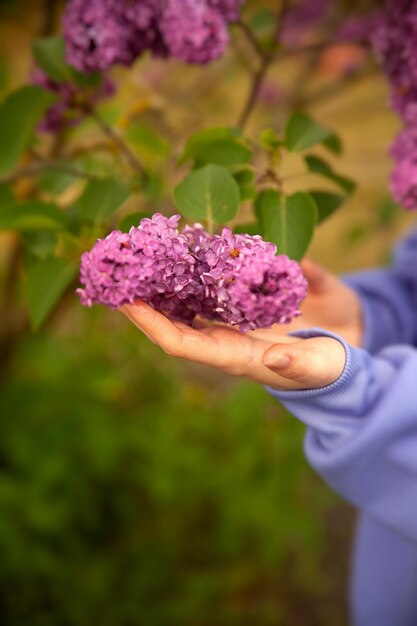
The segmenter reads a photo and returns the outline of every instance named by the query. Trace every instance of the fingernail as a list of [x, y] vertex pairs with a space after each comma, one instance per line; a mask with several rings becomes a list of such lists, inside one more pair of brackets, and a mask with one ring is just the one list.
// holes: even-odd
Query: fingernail
[[274, 369], [279, 369], [287, 367], [290, 363], [290, 357], [285, 354], [279, 354], [275, 356], [271, 356], [264, 361], [264, 364], [268, 367]]

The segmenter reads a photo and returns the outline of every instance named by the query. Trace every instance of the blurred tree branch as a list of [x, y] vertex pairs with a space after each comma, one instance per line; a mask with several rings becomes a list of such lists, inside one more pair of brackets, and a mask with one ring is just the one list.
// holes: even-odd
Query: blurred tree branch
[[262, 60], [257, 72], [255, 72], [249, 92], [238, 121], [238, 126], [244, 129], [256, 103], [258, 96], [264, 80], [269, 69], [274, 60], [276, 49], [284, 23], [284, 18], [289, 6], [289, 0], [281, 0], [277, 13], [275, 29], [273, 34], [269, 51], [262, 52]]

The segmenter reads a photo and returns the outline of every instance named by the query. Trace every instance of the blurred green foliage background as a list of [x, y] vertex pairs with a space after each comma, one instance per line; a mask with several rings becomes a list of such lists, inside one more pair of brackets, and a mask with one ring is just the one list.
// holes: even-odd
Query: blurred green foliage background
[[[256, 384], [228, 379], [209, 370], [170, 359], [116, 314], [101, 309], [81, 310], [71, 287], [45, 328], [32, 335], [9, 304], [11, 291], [19, 302], [20, 288], [8, 268], [19, 251], [17, 235], [1, 234], [2, 327], [9, 331], [1, 340], [0, 535], [0, 621], [7, 626], [154, 626], [273, 626], [343, 626], [346, 622], [345, 591], [353, 513], [323, 486], [308, 467], [302, 452], [303, 428]], [[359, 181], [359, 190], [342, 211], [321, 227], [310, 253], [332, 269], [343, 271], [384, 262], [394, 238], [409, 226], [411, 219], [384, 205], [389, 162], [385, 152], [398, 122], [385, 108], [386, 88], [378, 76], [370, 75], [345, 89], [311, 103], [313, 114], [340, 133], [345, 142], [344, 171]], [[156, 172], [144, 201], [152, 210], [172, 205], [170, 190], [163, 181], [171, 139], [187, 136], [206, 121], [211, 125], [232, 123], [247, 82], [239, 55], [233, 48], [227, 58], [203, 70], [147, 59], [132, 71], [119, 70], [120, 93], [103, 112], [123, 126], [125, 109], [139, 113], [129, 138]], [[4, 92], [25, 81], [31, 70], [30, 42], [45, 26], [45, 11], [55, 3], [1, 1], [0, 6], [0, 87]], [[293, 64], [272, 71], [250, 131], [280, 122], [278, 87], [298, 70]], [[329, 59], [314, 73], [312, 91], [334, 80]], [[89, 124], [73, 132], [74, 145], [82, 132], [87, 139], [83, 164], [104, 168], [89, 152]]]

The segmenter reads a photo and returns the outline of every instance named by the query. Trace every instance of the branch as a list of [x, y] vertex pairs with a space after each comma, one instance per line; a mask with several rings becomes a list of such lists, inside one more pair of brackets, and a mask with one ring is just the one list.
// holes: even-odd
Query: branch
[[147, 172], [142, 164], [126, 143], [120, 134], [116, 130], [106, 123], [104, 119], [102, 118], [94, 107], [90, 106], [85, 110], [92, 117], [101, 129], [114, 144], [116, 144], [131, 166], [142, 179], [147, 179]]
[[259, 93], [268, 70], [274, 59], [276, 48], [284, 23], [284, 18], [288, 8], [289, 0], [282, 0], [277, 15], [276, 23], [270, 49], [268, 52], [262, 52], [262, 61], [258, 70], [254, 75], [251, 87], [249, 93], [238, 121], [238, 126], [243, 129], [246, 125], [256, 103]]
[[90, 181], [97, 180], [98, 177], [94, 175], [72, 166], [59, 163], [55, 161], [42, 159], [37, 162], [20, 169], [8, 176], [0, 179], [0, 184], [12, 184], [22, 179], [36, 176], [45, 169], [53, 169], [61, 172], [66, 173], [78, 178], [83, 178]]
[[253, 32], [247, 23], [242, 20], [239, 20], [232, 25], [239, 27], [249, 41], [261, 60], [267, 55], [256, 38]]

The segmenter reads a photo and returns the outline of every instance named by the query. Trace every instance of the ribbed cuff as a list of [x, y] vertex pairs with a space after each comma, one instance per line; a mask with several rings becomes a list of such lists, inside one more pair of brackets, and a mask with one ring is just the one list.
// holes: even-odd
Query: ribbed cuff
[[339, 336], [319, 328], [315, 328], [291, 333], [295, 337], [307, 338], [324, 336], [338, 340], [344, 347], [346, 354], [346, 362], [344, 370], [338, 379], [325, 387], [311, 389], [287, 391], [278, 390], [270, 387], [266, 387], [268, 392], [283, 403], [290, 412], [308, 425], [325, 431], [329, 431], [329, 415], [340, 415], [341, 422], [339, 426], [343, 427], [345, 410], [351, 402], [352, 389], [355, 385], [355, 381], [361, 369], [360, 349], [353, 348]]

